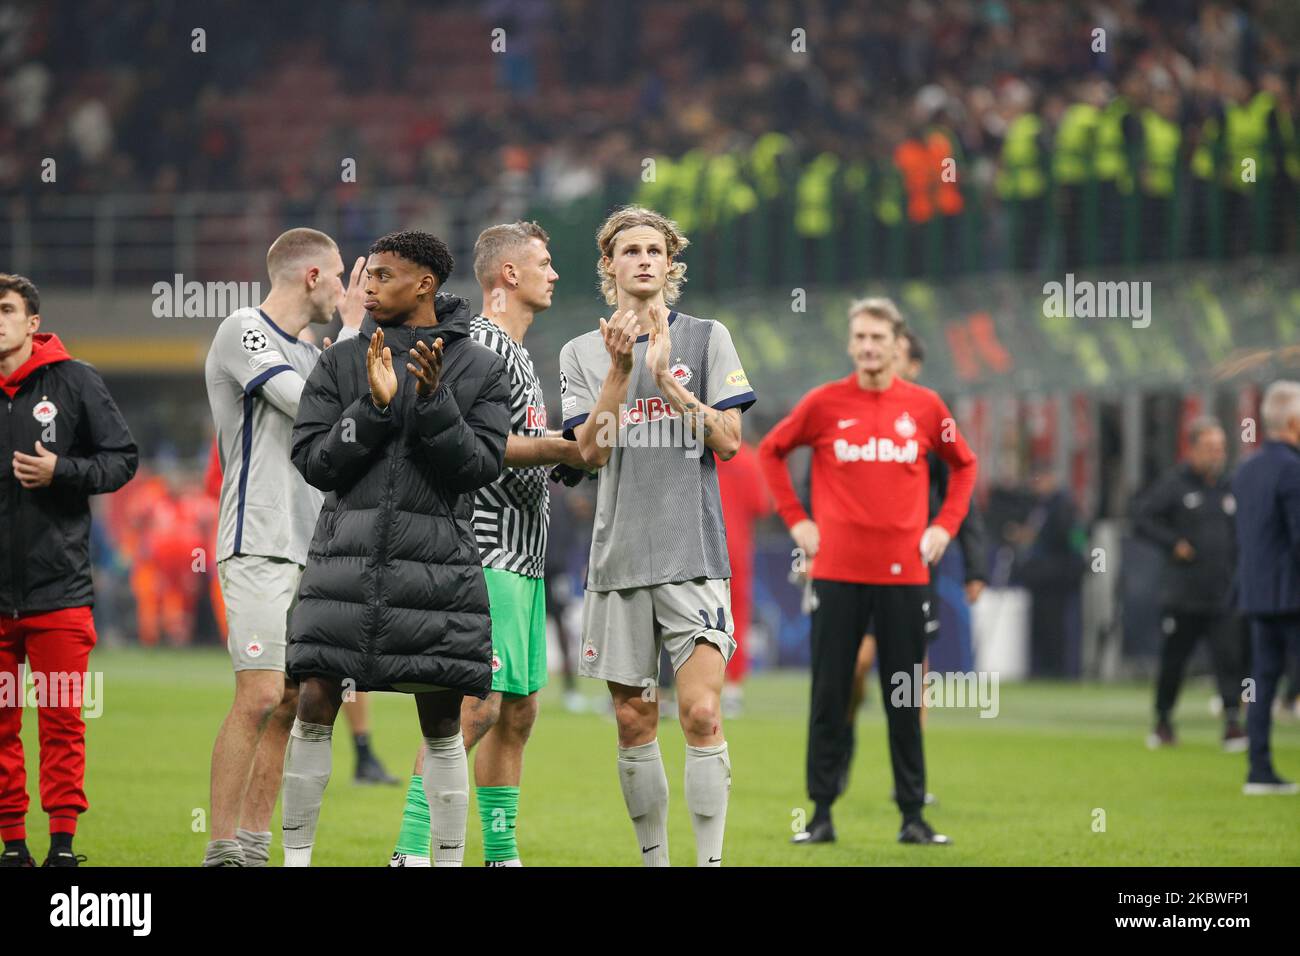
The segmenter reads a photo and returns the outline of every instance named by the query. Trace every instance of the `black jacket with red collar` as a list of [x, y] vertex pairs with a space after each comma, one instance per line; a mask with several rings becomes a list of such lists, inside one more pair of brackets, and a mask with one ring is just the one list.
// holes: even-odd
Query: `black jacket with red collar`
[[[89, 552], [90, 522], [89, 496], [117, 490], [135, 474], [138, 451], [127, 426], [97, 370], [85, 363], [73, 360], [54, 334], [36, 333], [31, 358], [7, 377], [0, 376], [0, 614], [11, 618], [44, 611], [92, 605], [93, 593]], [[24, 489], [13, 472], [13, 453], [38, 454], [36, 443], [58, 457], [49, 487]]]

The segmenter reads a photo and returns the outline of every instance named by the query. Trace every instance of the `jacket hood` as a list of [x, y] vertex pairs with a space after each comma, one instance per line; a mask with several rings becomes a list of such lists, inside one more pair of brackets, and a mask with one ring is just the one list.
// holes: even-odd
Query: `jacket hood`
[[72, 358], [56, 335], [52, 333], [38, 333], [33, 334], [33, 346], [32, 353], [27, 361], [6, 378], [0, 375], [0, 389], [12, 399], [26, 379], [39, 368], [64, 361], [68, 361]]
[[[410, 347], [420, 338], [430, 342], [437, 337], [443, 338], [445, 346], [450, 346], [454, 339], [468, 337], [473, 313], [468, 299], [440, 291], [435, 297], [435, 311], [438, 321], [438, 325], [425, 327], [413, 327], [402, 325], [383, 327], [385, 339], [393, 339], [402, 347]], [[360, 327], [359, 336], [368, 340], [380, 326], [368, 312]]]

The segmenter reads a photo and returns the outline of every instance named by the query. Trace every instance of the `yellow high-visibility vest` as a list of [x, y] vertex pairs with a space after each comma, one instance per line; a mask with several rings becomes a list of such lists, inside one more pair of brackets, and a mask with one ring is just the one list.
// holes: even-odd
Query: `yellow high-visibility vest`
[[1092, 171], [1092, 148], [1100, 113], [1092, 104], [1077, 103], [1068, 107], [1061, 120], [1054, 140], [1053, 170], [1056, 181], [1067, 186], [1079, 185], [1089, 177]]
[[769, 200], [776, 198], [780, 194], [783, 184], [780, 169], [781, 157], [793, 149], [793, 142], [783, 134], [775, 132], [768, 132], [759, 137], [750, 150], [749, 165], [754, 184], [762, 197]]
[[839, 157], [829, 152], [823, 152], [805, 166], [796, 186], [795, 207], [795, 226], [798, 233], [804, 237], [817, 238], [830, 234], [834, 222], [833, 207], [833, 182], [840, 165]]
[[999, 195], [1005, 200], [1026, 200], [1035, 199], [1043, 195], [1047, 187], [1046, 176], [1041, 165], [1038, 138], [1042, 128], [1042, 122], [1036, 114], [1024, 113], [1013, 120], [1004, 139], [996, 185]]
[[1130, 192], [1133, 187], [1133, 180], [1124, 138], [1123, 123], [1129, 112], [1129, 104], [1124, 97], [1116, 97], [1100, 114], [1096, 130], [1094, 169], [1099, 180], [1111, 182], [1122, 192]]
[[1170, 198], [1174, 193], [1178, 155], [1181, 142], [1181, 131], [1178, 125], [1166, 119], [1154, 110], [1144, 109], [1141, 115], [1144, 134], [1144, 151], [1141, 177], [1143, 190], [1147, 195], [1159, 198]]

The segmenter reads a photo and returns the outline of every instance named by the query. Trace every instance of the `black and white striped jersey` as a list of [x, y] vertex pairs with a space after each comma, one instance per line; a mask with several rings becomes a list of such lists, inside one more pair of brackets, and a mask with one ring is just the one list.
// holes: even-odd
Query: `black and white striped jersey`
[[[543, 577], [549, 515], [549, 493], [546, 467], [538, 466], [525, 468], [505, 468], [496, 482], [476, 491], [473, 523], [483, 566], [538, 578]], [[480, 314], [471, 321], [470, 338], [502, 356], [506, 361], [511, 383], [511, 429], [514, 434], [531, 437], [546, 437], [546, 412], [541, 385], [527, 349], [515, 341], [499, 326]]]

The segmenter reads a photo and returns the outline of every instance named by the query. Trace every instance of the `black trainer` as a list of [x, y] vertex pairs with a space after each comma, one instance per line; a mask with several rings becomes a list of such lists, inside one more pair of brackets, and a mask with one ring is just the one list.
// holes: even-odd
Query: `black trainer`
[[354, 782], [358, 784], [371, 784], [394, 785], [401, 783], [398, 779], [390, 775], [377, 757], [371, 755], [357, 762], [354, 778]]
[[35, 868], [36, 864], [30, 853], [24, 853], [22, 850], [15, 848], [0, 853], [0, 868], [19, 868], [28, 867]]
[[44, 867], [76, 867], [88, 859], [84, 854], [75, 854], [69, 849], [61, 848], [59, 849], [52, 849], [42, 865]]
[[791, 843], [799, 844], [831, 843], [836, 842], [836, 834], [831, 820], [813, 822], [809, 828], [794, 835], [791, 839]]
[[936, 833], [930, 825], [920, 818], [907, 823], [902, 828], [898, 837], [898, 842], [906, 844], [920, 844], [949, 845], [953, 842], [945, 835]]

